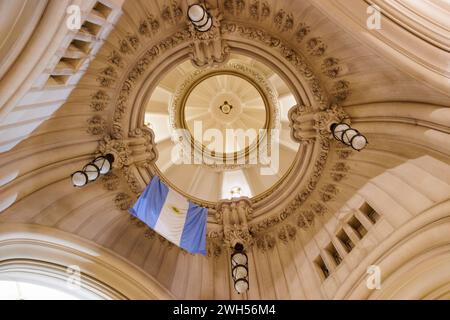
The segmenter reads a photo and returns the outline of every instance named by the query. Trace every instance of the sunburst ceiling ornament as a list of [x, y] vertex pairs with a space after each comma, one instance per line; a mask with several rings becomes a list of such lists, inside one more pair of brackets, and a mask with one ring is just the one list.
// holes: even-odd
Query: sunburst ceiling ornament
[[234, 107], [227, 102], [229, 101], [224, 101], [224, 102], [219, 108], [222, 112], [223, 113], [227, 115], [230, 114], [230, 113], [233, 108]]

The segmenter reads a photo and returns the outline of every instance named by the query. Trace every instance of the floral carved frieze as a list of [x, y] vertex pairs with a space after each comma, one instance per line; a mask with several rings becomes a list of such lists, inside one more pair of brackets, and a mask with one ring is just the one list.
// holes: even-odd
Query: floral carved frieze
[[[231, 20], [240, 19], [249, 19], [255, 22], [260, 22], [272, 15], [273, 26], [280, 35], [275, 37], [268, 37], [263, 33], [267, 32], [253, 26], [246, 29], [250, 37], [259, 38], [271, 46], [276, 47], [280, 46], [283, 42], [280, 36], [287, 42], [291, 42], [290, 38], [295, 40], [292, 44], [297, 48], [295, 45], [304, 44], [305, 52], [313, 59], [322, 59], [322, 74], [328, 78], [335, 79], [342, 75], [344, 69], [342, 65], [339, 65], [339, 60], [333, 57], [326, 56], [328, 46], [321, 37], [307, 37], [311, 32], [311, 27], [304, 22], [296, 22], [292, 13], [288, 10], [282, 8], [275, 10], [265, 1], [256, 0], [240, 1], [240, 6], [237, 5], [237, 1], [227, 0], [224, 4], [224, 12], [230, 15]], [[337, 83], [330, 89], [330, 93], [338, 96], [332, 101], [337, 102], [342, 102], [350, 95], [350, 88], [343, 88], [343, 83]], [[248, 7], [248, 16], [241, 15], [244, 7]], [[319, 81], [311, 80], [311, 86], [317, 87]], [[299, 67], [304, 69], [304, 65], [299, 63]], [[303, 70], [309, 74], [311, 70]], [[289, 47], [285, 43], [284, 47]], [[327, 104], [325, 101], [323, 105]]]
[[300, 23], [295, 34], [296, 41], [298, 42], [302, 42], [303, 40], [310, 32], [311, 31], [309, 26], [302, 22], [303, 23]]
[[228, 23], [224, 22], [222, 25], [222, 34], [238, 34], [239, 36], [263, 43], [265, 45], [278, 50], [279, 54], [290, 63], [309, 84], [311, 92], [320, 109], [326, 109], [329, 104], [328, 96], [322, 87], [319, 79], [315, 74], [304, 56], [281, 39], [272, 35], [265, 30], [253, 27], [245, 26], [234, 23]]
[[[326, 129], [329, 125], [330, 119], [343, 118], [339, 110], [333, 112], [332, 102], [340, 103], [350, 94], [349, 83], [344, 80], [335, 83], [330, 92], [326, 91], [299, 46], [308, 46], [310, 27], [303, 23], [295, 24], [285, 12], [279, 28], [285, 37], [291, 36], [293, 44], [263, 29], [225, 20], [215, 19], [215, 26], [210, 33], [200, 34], [190, 27], [181, 28], [170, 36], [162, 39], [158, 34], [161, 27], [159, 21], [153, 15], [140, 22], [135, 30], [122, 36], [118, 45], [105, 56], [107, 62], [112, 69], [107, 68], [100, 69], [99, 77], [105, 78], [104, 87], [116, 90], [113, 97], [112, 90], [101, 89], [108, 92], [115, 107], [109, 133], [100, 144], [99, 152], [106, 153], [110, 150], [118, 159], [114, 164], [124, 178], [134, 195], [138, 195], [148, 181], [143, 180], [137, 169], [138, 166], [152, 167], [158, 156], [155, 147], [152, 134], [145, 136], [139, 131], [129, 130], [129, 116], [137, 89], [145, 74], [149, 73], [168, 52], [173, 53], [175, 47], [185, 48], [189, 45], [192, 53], [191, 58], [195, 65], [199, 67], [223, 64], [214, 68], [224, 67], [229, 52], [226, 42], [229, 38], [242, 37], [255, 46], [264, 46], [275, 54], [304, 80], [312, 95], [313, 107], [300, 107], [289, 113], [295, 141], [317, 143], [318, 151], [311, 163], [312, 169], [305, 178], [305, 186], [296, 190], [295, 197], [281, 208], [267, 214], [268, 216], [253, 222], [251, 213], [256, 202], [244, 201], [237, 204], [233, 202], [221, 202], [216, 208], [217, 228], [222, 228], [216, 234], [208, 233], [208, 243], [214, 237], [207, 254], [214, 256], [221, 255], [223, 242], [229, 245], [238, 239], [249, 244], [260, 242], [262, 247], [273, 247], [273, 240], [283, 242], [295, 239], [298, 229], [308, 228], [313, 224], [315, 215], [323, 215], [327, 209], [321, 201], [310, 204], [306, 202], [318, 185], [326, 163], [330, 146], [329, 133]], [[254, 20], [271, 22], [273, 18], [268, 16], [278, 14], [264, 1], [236, 1], [227, 0], [223, 5], [227, 12], [243, 16], [250, 15]], [[341, 70], [337, 60], [328, 60], [323, 64], [322, 74], [330, 78], [338, 77]], [[93, 108], [102, 111], [109, 105], [109, 101], [92, 97], [97, 105]], [[162, 18], [161, 22], [175, 19], [173, 7]], [[329, 59], [324, 52], [320, 55], [309, 55], [310, 59]], [[321, 51], [321, 44], [317, 43], [311, 50]], [[106, 134], [106, 126], [102, 130], [94, 130], [100, 134]], [[346, 174], [340, 170], [337, 174]], [[267, 234], [273, 231], [273, 237]], [[307, 55], [313, 51], [306, 50]]]

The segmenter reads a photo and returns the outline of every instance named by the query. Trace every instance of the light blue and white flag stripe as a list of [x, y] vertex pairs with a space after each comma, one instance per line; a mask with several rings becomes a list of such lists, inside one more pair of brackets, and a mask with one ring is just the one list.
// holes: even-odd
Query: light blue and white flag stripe
[[194, 204], [176, 192], [167, 187], [158, 176], [154, 176], [149, 184], [129, 212], [153, 229], [168, 240], [191, 253], [195, 253], [206, 254], [206, 223], [208, 211], [207, 209]]

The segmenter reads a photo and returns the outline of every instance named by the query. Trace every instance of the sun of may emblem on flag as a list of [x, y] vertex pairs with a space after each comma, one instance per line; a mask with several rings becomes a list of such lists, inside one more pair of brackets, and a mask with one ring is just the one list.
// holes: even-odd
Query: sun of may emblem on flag
[[173, 213], [178, 214], [182, 213], [181, 212], [180, 209], [179, 209], [175, 206], [172, 205], [171, 208], [173, 212]]

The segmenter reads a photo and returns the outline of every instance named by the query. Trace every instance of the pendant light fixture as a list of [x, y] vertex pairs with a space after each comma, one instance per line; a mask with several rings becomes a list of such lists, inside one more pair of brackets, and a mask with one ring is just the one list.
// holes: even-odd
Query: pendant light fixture
[[189, 6], [187, 12], [188, 18], [192, 24], [193, 24], [195, 29], [200, 32], [206, 32], [210, 30], [213, 24], [212, 16], [210, 14], [207, 10], [205, 4], [202, 5], [198, 3], [197, 4], [193, 4]]
[[110, 172], [112, 168], [112, 164], [114, 161], [114, 157], [111, 153], [106, 155], [97, 157], [91, 162], [85, 165], [81, 171], [74, 172], [71, 176], [71, 180], [74, 187], [82, 188], [90, 182], [97, 180], [100, 175], [104, 175]]
[[368, 142], [365, 136], [361, 134], [358, 130], [351, 128], [348, 124], [344, 123], [335, 123], [331, 125], [331, 130], [333, 135], [335, 139], [351, 147], [355, 150], [360, 151], [367, 146]]
[[231, 256], [231, 263], [232, 277], [234, 284], [234, 288], [239, 294], [247, 292], [249, 288], [248, 273], [248, 258], [244, 250], [244, 246], [240, 243], [235, 243], [234, 250]]

